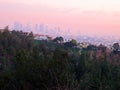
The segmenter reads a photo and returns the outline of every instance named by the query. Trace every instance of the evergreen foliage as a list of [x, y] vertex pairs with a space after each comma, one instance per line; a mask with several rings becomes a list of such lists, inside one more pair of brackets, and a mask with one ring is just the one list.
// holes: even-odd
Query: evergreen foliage
[[[76, 48], [77, 44], [76, 40], [73, 40], [69, 42], [63, 42], [64, 39], [62, 37], [58, 37], [53, 40], [54, 41], [42, 40], [34, 40], [34, 37], [32, 32], [28, 35], [21, 31], [9, 31], [6, 27], [3, 32], [0, 32], [0, 89], [3, 90], [119, 90], [120, 88], [120, 67], [119, 63], [115, 64], [118, 61], [109, 59], [110, 56], [106, 56], [105, 52], [102, 54], [104, 54], [104, 58], [97, 58], [97, 49], [93, 49], [98, 47], [90, 45], [86, 50], [80, 48]], [[93, 54], [91, 59], [90, 55], [92, 50]]]

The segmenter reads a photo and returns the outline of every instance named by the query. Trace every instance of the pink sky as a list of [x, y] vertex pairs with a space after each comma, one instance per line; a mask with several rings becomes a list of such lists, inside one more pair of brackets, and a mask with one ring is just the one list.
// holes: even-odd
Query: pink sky
[[119, 35], [120, 29], [120, 0], [18, 0], [0, 0], [0, 28], [2, 28], [7, 25], [11, 25], [11, 27], [13, 23], [17, 21], [23, 24], [29, 23], [32, 24], [38, 24], [43, 23], [48, 25], [51, 27], [59, 26], [60, 27], [64, 29], [65, 28], [70, 28], [74, 34], [78, 32], [82, 33], [83, 34], [93, 34], [100, 35], [98, 34], [105, 35]]

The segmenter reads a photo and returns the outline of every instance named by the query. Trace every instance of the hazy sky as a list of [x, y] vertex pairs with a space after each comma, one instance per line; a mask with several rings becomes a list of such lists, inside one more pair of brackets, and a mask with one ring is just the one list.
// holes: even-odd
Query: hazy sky
[[79, 32], [85, 34], [93, 34], [100, 35], [98, 34], [107, 35], [119, 35], [120, 29], [120, 0], [18, 0], [0, 0], [0, 28], [4, 27], [6, 25], [12, 25], [15, 21], [19, 22], [23, 24], [30, 23], [31, 25], [34, 24], [39, 24], [41, 23], [46, 24], [51, 27], [59, 26], [60, 27], [64, 29], [65, 28], [69, 28], [71, 29], [73, 33], [75, 33]]

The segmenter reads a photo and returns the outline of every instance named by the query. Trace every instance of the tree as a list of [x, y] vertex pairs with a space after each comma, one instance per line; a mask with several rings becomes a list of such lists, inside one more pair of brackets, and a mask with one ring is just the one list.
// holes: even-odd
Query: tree
[[87, 48], [87, 50], [96, 50], [97, 47], [94, 45], [88, 45]]
[[55, 37], [57, 38], [53, 39], [54, 42], [59, 43], [63, 43], [64, 40], [63, 37], [59, 36], [61, 37]]
[[76, 46], [77, 46], [77, 41], [74, 39], [70, 40], [72, 41], [66, 42], [65, 41], [64, 46], [68, 48], [70, 48]]
[[72, 44], [77, 45], [77, 41], [74, 39], [72, 39], [71, 42]]
[[114, 43], [113, 45], [114, 51], [117, 51], [118, 50], [120, 46], [119, 47], [119, 43]]

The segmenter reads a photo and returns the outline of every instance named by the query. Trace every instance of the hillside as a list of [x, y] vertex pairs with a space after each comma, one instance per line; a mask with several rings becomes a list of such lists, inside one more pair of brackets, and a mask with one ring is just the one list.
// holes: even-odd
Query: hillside
[[64, 38], [62, 37], [57, 37], [53, 39], [52, 38], [41, 40], [37, 40], [34, 38], [34, 34], [32, 32], [28, 34], [22, 31], [10, 31], [6, 28], [2, 31], [0, 31], [0, 89], [3, 90], [119, 90], [120, 88], [120, 59], [119, 46], [117, 43], [113, 45], [114, 49], [112, 50], [103, 45], [95, 46], [97, 45], [92, 45], [90, 44], [86, 46], [86, 44], [82, 43], [78, 43], [77, 41], [73, 39], [67, 42], [64, 42]]

